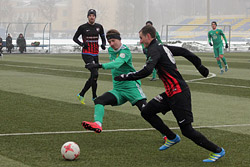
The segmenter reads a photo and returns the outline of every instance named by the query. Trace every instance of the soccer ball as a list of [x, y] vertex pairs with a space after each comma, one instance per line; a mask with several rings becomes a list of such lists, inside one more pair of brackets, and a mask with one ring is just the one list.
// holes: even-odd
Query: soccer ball
[[79, 144], [74, 143], [76, 142], [68, 141], [70, 142], [67, 142], [64, 144], [63, 145], [61, 148], [61, 153], [64, 159], [67, 160], [75, 160], [80, 154], [80, 149], [78, 145]]

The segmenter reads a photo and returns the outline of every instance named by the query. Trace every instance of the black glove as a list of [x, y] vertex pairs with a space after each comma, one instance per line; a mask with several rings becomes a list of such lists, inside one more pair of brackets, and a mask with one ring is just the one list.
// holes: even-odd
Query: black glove
[[133, 80], [132, 76], [133, 72], [131, 72], [127, 74], [122, 74], [119, 76], [117, 76], [113, 79], [116, 81], [124, 81]]
[[143, 52], [146, 56], [147, 52], [147, 49], [145, 48], [143, 48]]
[[228, 48], [228, 44], [226, 42], [225, 48]]
[[127, 75], [129, 74], [122, 74], [119, 76], [117, 76], [113, 79], [116, 81], [126, 81], [127, 79]]
[[88, 49], [88, 44], [86, 43], [81, 43], [81, 45], [84, 49]]
[[104, 44], [101, 45], [102, 50], [105, 50], [106, 48]]
[[209, 73], [209, 71], [205, 66], [201, 65], [198, 69], [198, 70], [202, 76], [203, 75], [205, 77], [207, 77]]
[[210, 41], [209, 44], [210, 46], [214, 46], [213, 45]]
[[96, 63], [98, 64], [88, 63], [85, 65], [85, 69], [86, 68], [90, 70], [94, 68], [102, 68], [102, 64]]

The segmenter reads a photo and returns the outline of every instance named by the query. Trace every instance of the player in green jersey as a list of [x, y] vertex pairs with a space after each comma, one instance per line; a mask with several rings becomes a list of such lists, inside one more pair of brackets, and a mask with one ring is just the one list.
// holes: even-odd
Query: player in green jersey
[[97, 63], [95, 64], [86, 64], [85, 68], [91, 69], [96, 68], [111, 69], [112, 74], [113, 88], [112, 90], [105, 93], [94, 100], [95, 103], [94, 122], [90, 122], [84, 121], [82, 123], [83, 127], [88, 130], [92, 130], [99, 134], [102, 130], [102, 126], [104, 114], [104, 105], [110, 105], [114, 106], [121, 105], [129, 101], [132, 105], [136, 105], [140, 111], [146, 104], [146, 97], [143, 92], [141, 88], [141, 84], [140, 80], [132, 81], [125, 81], [123, 82], [115, 81], [114, 78], [122, 74], [127, 74], [131, 72], [136, 72], [133, 66], [132, 61], [132, 56], [129, 48], [121, 43], [121, 39], [120, 34], [117, 30], [112, 29], [107, 32], [106, 37], [110, 45], [108, 50], [110, 57], [110, 62], [102, 64]]
[[[152, 76], [151, 81], [156, 81], [156, 73], [158, 72], [154, 69], [152, 73]], [[161, 41], [159, 33], [156, 31], [156, 38], [159, 43], [162, 43], [162, 41]], [[146, 49], [143, 43], [141, 44], [143, 51], [143, 52], [146, 56], [147, 54], [147, 47]], [[153, 26], [153, 23], [151, 21], [147, 21], [146, 24], [146, 25], [150, 25]]]
[[[208, 32], [208, 41], [211, 47], [212, 45], [214, 50], [214, 55], [217, 61], [217, 65], [218, 64], [221, 71], [221, 75], [222, 73], [223, 75], [224, 71], [220, 60], [221, 58], [225, 66], [225, 72], [227, 72], [229, 68], [225, 57], [224, 58], [224, 53], [223, 42], [221, 38], [221, 36], [222, 36], [225, 42], [225, 48], [228, 48], [228, 45], [227, 40], [222, 30], [216, 28], [217, 26], [217, 24], [214, 20], [211, 24], [212, 30]], [[212, 38], [213, 44], [211, 41]]]

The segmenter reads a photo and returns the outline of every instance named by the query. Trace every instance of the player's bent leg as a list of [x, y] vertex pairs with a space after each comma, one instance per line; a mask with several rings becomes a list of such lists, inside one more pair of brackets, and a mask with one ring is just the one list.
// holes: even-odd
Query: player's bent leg
[[[143, 100], [140, 100], [134, 104], [137, 106], [140, 111], [142, 111], [142, 110], [147, 104], [146, 99], [141, 99]], [[167, 139], [167, 136], [164, 134], [162, 134], [162, 135], [164, 142], [165, 143]]]
[[137, 101], [135, 104], [138, 108], [141, 112], [142, 110], [146, 105], [147, 104], [146, 99], [144, 99]]
[[[220, 154], [221, 155], [223, 154], [223, 152], [222, 148], [216, 145], [210, 141], [202, 134], [194, 129], [193, 128], [191, 124], [192, 123], [186, 123], [188, 124], [181, 125], [180, 128], [183, 135], [191, 140], [198, 145], [212, 152], [213, 152], [214, 155]], [[216, 156], [218, 157], [214, 159], [218, 159], [222, 157], [222, 156]]]
[[96, 93], [97, 89], [97, 84], [98, 74], [98, 70], [96, 69], [92, 69], [91, 72], [91, 77], [92, 83], [91, 81], [92, 85], [91, 83], [92, 91], [92, 100], [94, 101], [96, 99], [97, 95]]
[[91, 78], [89, 78], [86, 82], [83, 88], [79, 94], [80, 96], [84, 97], [85, 93], [88, 91], [91, 86], [92, 82], [91, 84]]
[[97, 133], [101, 133], [102, 131], [102, 126], [104, 114], [104, 106], [107, 105], [115, 105], [117, 104], [117, 100], [115, 96], [111, 93], [110, 92], [106, 92], [101, 96], [98, 97], [94, 100], [95, 104], [94, 121], [94, 122], [83, 121], [82, 124], [83, 127], [88, 130], [91, 130]]
[[164, 123], [160, 117], [156, 114], [162, 112], [161, 109], [161, 107], [165, 108], [165, 110], [168, 110], [166, 106], [162, 106], [154, 99], [153, 99], [142, 109], [141, 114], [141, 115], [146, 121], [150, 123], [152, 127], [153, 127], [157, 130], [162, 134], [165, 136], [166, 135], [168, 139], [172, 140], [172, 139], [176, 138], [176, 134], [170, 130], [168, 126], [164, 124]]
[[117, 105], [117, 100], [115, 96], [111, 93], [109, 92], [107, 92], [102, 95], [98, 97], [94, 100], [95, 105], [100, 104], [104, 106], [107, 105], [113, 105], [111, 106]]
[[220, 55], [220, 57], [223, 62], [225, 66], [225, 71], [226, 73], [229, 69], [226, 59], [224, 55]]

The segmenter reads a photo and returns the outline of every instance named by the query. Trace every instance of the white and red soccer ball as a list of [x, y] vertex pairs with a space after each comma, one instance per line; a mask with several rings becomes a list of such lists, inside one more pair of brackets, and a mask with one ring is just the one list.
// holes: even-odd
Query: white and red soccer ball
[[70, 142], [67, 142], [64, 144], [63, 145], [61, 148], [61, 153], [64, 159], [67, 160], [75, 160], [80, 154], [80, 149], [78, 145], [79, 144], [74, 143], [76, 142], [68, 141]]

